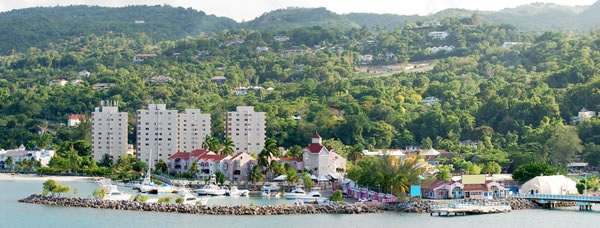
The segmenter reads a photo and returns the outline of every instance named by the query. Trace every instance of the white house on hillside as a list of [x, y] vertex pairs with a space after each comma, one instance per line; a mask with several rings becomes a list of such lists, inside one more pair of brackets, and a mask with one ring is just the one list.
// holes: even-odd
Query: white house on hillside
[[333, 151], [333, 148], [328, 148], [323, 145], [321, 135], [315, 134], [312, 138], [311, 144], [303, 150], [303, 158], [304, 168], [310, 170], [315, 170], [315, 175], [320, 176], [330, 174], [334, 174], [334, 175], [338, 172], [344, 172], [346, 169], [346, 159], [342, 157]]

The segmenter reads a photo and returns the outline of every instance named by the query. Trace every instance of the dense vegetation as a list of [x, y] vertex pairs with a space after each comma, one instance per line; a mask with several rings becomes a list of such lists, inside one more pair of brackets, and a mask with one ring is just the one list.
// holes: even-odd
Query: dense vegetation
[[[362, 26], [392, 29], [421, 21], [439, 20], [449, 17], [468, 17], [475, 13], [479, 14], [483, 23], [510, 24], [521, 30], [532, 31], [544, 31], [548, 30], [586, 32], [598, 29], [596, 24], [600, 19], [600, 2], [590, 6], [564, 6], [540, 3], [536, 3], [497, 11], [472, 11], [460, 9], [448, 9], [428, 16], [361, 13], [353, 13], [342, 15], [334, 13], [324, 8], [298, 8], [294, 7], [267, 12], [251, 21], [239, 23], [229, 18], [210, 15], [188, 8], [166, 6], [131, 6], [120, 8], [99, 7], [95, 6], [39, 7], [11, 11], [0, 14], [0, 41], [0, 54], [9, 54], [13, 51], [23, 51], [31, 47], [45, 47], [78, 37], [90, 35], [103, 36], [114, 33], [131, 38], [141, 35], [155, 42], [173, 40], [235, 28], [270, 30], [286, 30], [304, 26], [309, 27], [316, 26], [346, 30]], [[135, 23], [135, 21], [144, 21], [144, 23]]]
[[[343, 156], [359, 157], [352, 148], [401, 148], [408, 145], [421, 145], [446, 150], [463, 156], [445, 162], [472, 173], [480, 173], [482, 168], [496, 173], [497, 164], [509, 170], [531, 162], [545, 162], [555, 166], [563, 166], [582, 155], [593, 164], [600, 162], [600, 120], [593, 118], [574, 127], [569, 126], [572, 118], [583, 107], [600, 112], [598, 99], [600, 60], [598, 37], [548, 32], [541, 34], [518, 31], [511, 25], [478, 24], [479, 18], [474, 16], [466, 18], [445, 18], [437, 28], [397, 28], [392, 30], [359, 28], [344, 30], [336, 28], [300, 27], [283, 31], [234, 29], [177, 41], [157, 41], [139, 33], [87, 34], [56, 42], [43, 49], [33, 47], [21, 52], [0, 56], [0, 134], [0, 148], [7, 148], [25, 144], [28, 148], [56, 145], [59, 156], [51, 162], [52, 166], [61, 170], [95, 169], [93, 173], [102, 174], [106, 172], [89, 159], [89, 147], [77, 141], [89, 142], [90, 124], [86, 123], [74, 128], [61, 127], [69, 114], [88, 114], [103, 100], [116, 100], [133, 117], [137, 109], [145, 108], [148, 103], [165, 103], [172, 109], [198, 108], [212, 115], [212, 135], [223, 141], [223, 114], [239, 105], [252, 105], [267, 113], [267, 137], [275, 139], [277, 145], [286, 147], [305, 146], [316, 130]], [[360, 55], [374, 55], [373, 64], [405, 64], [409, 61], [427, 60], [436, 66], [430, 71], [418, 72], [401, 71], [375, 76], [360, 71]], [[143, 165], [127, 158], [106, 159], [100, 164], [111, 168], [110, 173], [127, 178], [128, 170], [141, 171]], [[51, 79], [75, 79], [81, 69], [92, 72], [81, 85], [47, 86]], [[272, 92], [264, 89], [250, 90], [249, 95], [235, 96], [235, 87], [250, 85], [275, 88]], [[151, 84], [148, 78], [164, 74], [175, 80], [162, 84]], [[427, 36], [430, 31], [446, 31], [450, 33], [446, 40], [435, 40]], [[427, 47], [449, 45], [457, 47], [454, 51], [433, 53]], [[148, 57], [143, 63], [132, 62], [136, 53], [155, 53], [158, 57]], [[222, 75], [228, 79], [223, 87], [209, 82], [210, 77]], [[101, 82], [117, 83], [114, 88], [94, 90], [91, 85]], [[426, 105], [418, 102], [429, 96], [439, 97], [440, 103]], [[460, 141], [469, 139], [480, 142], [477, 149], [460, 145]], [[508, 49], [501, 46], [506, 41], [520, 41], [529, 43]], [[129, 143], [135, 144], [135, 123], [130, 120]], [[288, 35], [290, 40], [283, 43], [272, 38], [278, 35]], [[226, 44], [226, 40], [244, 39], [243, 43]], [[42, 129], [56, 129], [56, 133], [38, 133]], [[269, 46], [269, 51], [256, 51], [259, 46]]]

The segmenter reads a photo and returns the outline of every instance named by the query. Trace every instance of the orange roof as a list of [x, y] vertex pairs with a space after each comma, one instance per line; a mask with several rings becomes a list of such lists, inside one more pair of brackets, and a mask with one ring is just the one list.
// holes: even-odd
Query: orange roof
[[190, 153], [182, 152], [178, 152], [174, 154], [167, 159], [170, 160], [179, 158], [181, 159], [188, 160], [190, 156]]

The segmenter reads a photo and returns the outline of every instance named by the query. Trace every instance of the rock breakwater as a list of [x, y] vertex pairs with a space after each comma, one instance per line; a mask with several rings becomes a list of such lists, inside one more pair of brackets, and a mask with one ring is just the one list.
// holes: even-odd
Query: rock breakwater
[[343, 205], [339, 204], [325, 205], [284, 205], [262, 206], [252, 206], [238, 205], [230, 206], [171, 204], [148, 203], [127, 201], [114, 201], [94, 199], [45, 196], [37, 194], [34, 194], [18, 201], [22, 203], [40, 204], [54, 206], [78, 207], [123, 210], [164, 212], [215, 215], [281, 215], [304, 214], [348, 214], [377, 213], [382, 211], [377, 209], [359, 205]]
[[[395, 211], [409, 213], [426, 213], [430, 211], [432, 206], [437, 204], [444, 203], [443, 201], [423, 200], [418, 201], [405, 201], [389, 203], [384, 204], [383, 209], [389, 211]], [[535, 209], [542, 208], [542, 206], [531, 200], [518, 198], [501, 198], [497, 199], [489, 200], [467, 199], [461, 201], [466, 202], [489, 203], [495, 202], [509, 203], [513, 211], [514, 210], [531, 209]], [[575, 203], [569, 202], [561, 202], [556, 204], [556, 207], [566, 207], [575, 206]]]

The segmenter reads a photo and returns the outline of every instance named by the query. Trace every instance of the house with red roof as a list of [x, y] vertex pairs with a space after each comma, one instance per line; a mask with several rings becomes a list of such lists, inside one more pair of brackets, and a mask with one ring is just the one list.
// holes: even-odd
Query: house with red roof
[[77, 125], [83, 120], [87, 119], [87, 117], [83, 115], [73, 114], [68, 116], [67, 126], [69, 127], [73, 127]]
[[433, 199], [442, 199], [459, 198], [463, 198], [463, 191], [464, 185], [459, 182], [448, 181], [442, 180], [427, 180], [421, 184], [421, 194], [422, 198]]
[[346, 159], [335, 153], [333, 148], [329, 148], [325, 147], [322, 143], [322, 138], [319, 134], [315, 134], [311, 140], [311, 144], [303, 150], [303, 164], [305, 169], [312, 170], [314, 171], [315, 175], [320, 176], [322, 175], [335, 174], [339, 172], [345, 172], [346, 168]]

